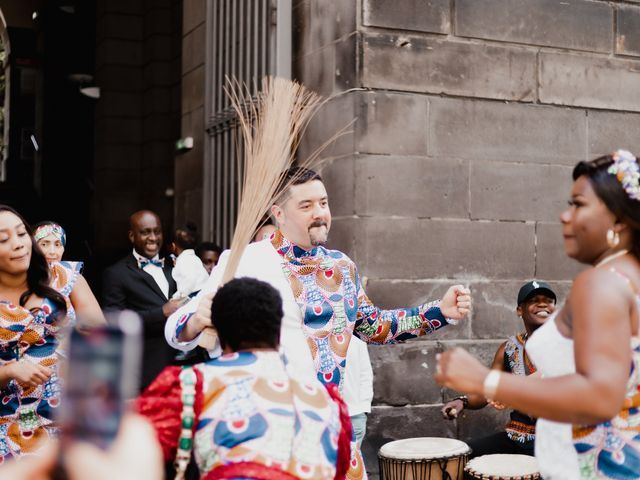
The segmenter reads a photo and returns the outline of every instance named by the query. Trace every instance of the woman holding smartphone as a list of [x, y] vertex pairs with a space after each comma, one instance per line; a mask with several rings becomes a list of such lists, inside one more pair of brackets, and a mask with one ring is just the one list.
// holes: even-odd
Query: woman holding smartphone
[[39, 448], [43, 440], [58, 433], [53, 413], [60, 403], [60, 388], [58, 376], [58, 365], [60, 334], [63, 327], [74, 324], [76, 312], [80, 315], [103, 320], [101, 311], [86, 282], [76, 271], [68, 269], [61, 272], [54, 279], [46, 259], [36, 244], [28, 225], [22, 216], [10, 207], [0, 204], [0, 461], [35, 451]]

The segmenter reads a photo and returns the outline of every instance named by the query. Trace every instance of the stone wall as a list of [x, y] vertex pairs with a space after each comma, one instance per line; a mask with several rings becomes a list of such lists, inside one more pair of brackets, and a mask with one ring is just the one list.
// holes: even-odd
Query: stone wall
[[159, 213], [168, 234], [173, 224], [173, 200], [172, 195], [174, 164], [174, 142], [180, 137], [180, 83], [182, 0], [97, 0], [96, 82], [101, 89], [101, 96], [96, 108], [96, 140], [94, 225], [96, 230], [96, 248], [107, 263], [129, 245], [126, 236], [129, 215], [138, 209], [149, 208]]
[[376, 449], [386, 441], [415, 436], [455, 436], [466, 439], [500, 428], [505, 416], [486, 410], [466, 413], [457, 423], [441, 420], [439, 410], [443, 401], [455, 395], [432, 382], [435, 354], [454, 345], [463, 345], [489, 363], [499, 343], [522, 328], [514, 310], [517, 290], [524, 281], [535, 278], [548, 280], [564, 296], [579, 266], [564, 256], [558, 216], [568, 198], [573, 164], [621, 147], [640, 153], [640, 1], [536, 0], [361, 0], [294, 1], [295, 72], [298, 79], [332, 99], [310, 130], [301, 153], [306, 154], [354, 118], [350, 131], [327, 150], [324, 172], [334, 216], [331, 244], [348, 252], [356, 261], [362, 274], [369, 277], [368, 295], [381, 307], [413, 305], [440, 296], [450, 284], [460, 282], [471, 286], [475, 304], [470, 320], [422, 339], [391, 347], [369, 347], [375, 374], [375, 399], [364, 449], [368, 470], [377, 476]]
[[205, 117], [204, 109], [205, 95], [205, 47], [206, 27], [205, 20], [206, 0], [185, 0], [183, 11], [182, 38], [182, 73], [181, 137], [194, 137], [194, 148], [175, 157], [175, 215], [176, 223], [182, 223], [186, 221], [194, 221], [202, 229], [204, 157]]

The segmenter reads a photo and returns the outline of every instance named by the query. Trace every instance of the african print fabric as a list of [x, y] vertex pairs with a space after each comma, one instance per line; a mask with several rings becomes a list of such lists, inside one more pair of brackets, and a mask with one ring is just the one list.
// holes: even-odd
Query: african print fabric
[[57, 319], [57, 308], [46, 298], [38, 310], [32, 311], [5, 301], [0, 301], [0, 362], [27, 361], [43, 365], [52, 368], [53, 374], [47, 382], [36, 387], [27, 386], [15, 380], [10, 381], [0, 389], [0, 463], [7, 459], [33, 453], [38, 450], [43, 440], [58, 433], [58, 427], [55, 420], [55, 412], [60, 402], [60, 385], [58, 371], [58, 362], [59, 356], [57, 335], [61, 329], [75, 321], [75, 313], [71, 304], [64, 292], [71, 292], [77, 277], [77, 271], [66, 268], [59, 264], [54, 264], [56, 271], [52, 284], [54, 288], [63, 294], [67, 300], [67, 316], [61, 320]]
[[[310, 349], [318, 378], [323, 384], [335, 384], [342, 390], [347, 351], [351, 338], [354, 334], [367, 343], [376, 344], [394, 343], [430, 333], [450, 323], [440, 312], [439, 301], [432, 302], [413, 308], [386, 310], [377, 308], [366, 295], [353, 261], [343, 253], [320, 246], [307, 251], [289, 242], [278, 229], [272, 236], [272, 244], [283, 259], [282, 265], [284, 273], [291, 285], [295, 299], [303, 314], [303, 331]], [[346, 476], [347, 480], [359, 480], [367, 477], [360, 449], [353, 436], [351, 462]]]
[[376, 307], [365, 294], [354, 262], [341, 252], [319, 246], [307, 251], [289, 242], [278, 229], [273, 235], [272, 243], [283, 259], [283, 270], [290, 283], [296, 300], [303, 313], [303, 330], [310, 348], [319, 380], [323, 383], [332, 383], [342, 387], [347, 350], [352, 335], [354, 334], [367, 343], [374, 344], [394, 343], [430, 333], [449, 323], [441, 313], [438, 300], [414, 308], [383, 310]]
[[[505, 345], [504, 356], [504, 365], [506, 369], [512, 373], [525, 376], [534, 373], [536, 369], [525, 351], [525, 344], [528, 337], [527, 333], [523, 332], [515, 336], [510, 336]], [[507, 435], [512, 441], [523, 443], [535, 441], [535, 427], [536, 419], [514, 409], [510, 414], [510, 419], [505, 428]]]
[[[634, 337], [632, 341], [632, 363], [624, 402], [620, 413], [609, 421], [593, 426], [574, 426], [573, 431], [574, 446], [577, 452], [581, 479], [640, 479], [640, 338]], [[640, 308], [640, 297], [637, 304]]]
[[220, 466], [243, 462], [251, 462], [272, 467], [302, 479], [334, 479], [338, 454], [338, 440], [341, 429], [339, 408], [321, 384], [305, 384], [291, 378], [287, 374], [284, 360], [279, 353], [270, 351], [253, 351], [228, 354], [196, 366], [204, 376], [204, 401], [194, 437], [194, 457], [203, 476]]

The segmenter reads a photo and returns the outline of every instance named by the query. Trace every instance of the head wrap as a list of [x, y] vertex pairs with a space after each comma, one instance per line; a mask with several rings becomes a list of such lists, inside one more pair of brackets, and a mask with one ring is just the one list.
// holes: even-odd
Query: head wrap
[[635, 156], [627, 150], [618, 150], [612, 154], [613, 162], [607, 170], [608, 173], [614, 175], [618, 180], [629, 197], [640, 202], [640, 167]]
[[53, 223], [51, 224], [47, 224], [37, 227], [34, 233], [34, 238], [36, 242], [52, 234], [59, 239], [63, 246], [66, 246], [66, 233], [64, 229], [58, 224]]

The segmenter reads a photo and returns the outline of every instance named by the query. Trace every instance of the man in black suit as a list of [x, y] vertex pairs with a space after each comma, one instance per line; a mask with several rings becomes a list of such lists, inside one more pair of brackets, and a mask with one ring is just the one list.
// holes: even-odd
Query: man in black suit
[[141, 389], [145, 388], [165, 366], [171, 364], [177, 352], [168, 346], [164, 338], [165, 319], [177, 309], [179, 301], [170, 299], [177, 288], [171, 274], [173, 266], [170, 259], [160, 259], [159, 253], [163, 243], [162, 228], [160, 218], [153, 211], [141, 210], [130, 216], [130, 229], [128, 235], [133, 247], [133, 252], [107, 269], [104, 274], [102, 301], [104, 310], [133, 310], [142, 317], [144, 337], [141, 382]]

